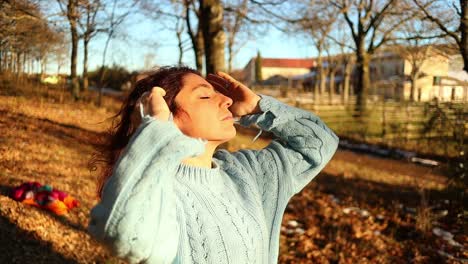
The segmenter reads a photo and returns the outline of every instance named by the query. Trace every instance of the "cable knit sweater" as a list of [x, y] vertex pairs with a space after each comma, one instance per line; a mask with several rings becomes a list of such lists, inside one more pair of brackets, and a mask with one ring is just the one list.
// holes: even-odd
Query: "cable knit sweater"
[[260, 129], [272, 132], [276, 137], [266, 148], [259, 150], [244, 149], [233, 153], [220, 149], [215, 152], [212, 161], [212, 168], [204, 168], [180, 163], [184, 159], [202, 154], [206, 141], [189, 137], [183, 134], [172, 121], [163, 121], [145, 115], [142, 123], [132, 137], [127, 147], [115, 165], [112, 175], [104, 186], [102, 199], [91, 211], [91, 220], [87, 229], [97, 240], [104, 244], [116, 255], [131, 263], [260, 263], [268, 264], [277, 263], [278, 258], [280, 229], [285, 208], [290, 198], [301, 190], [320, 172], [333, 156], [338, 146], [338, 137], [313, 113], [287, 105], [267, 95], [257, 94], [261, 97], [259, 104], [262, 113], [243, 116], [238, 123], [243, 126], [255, 125]]

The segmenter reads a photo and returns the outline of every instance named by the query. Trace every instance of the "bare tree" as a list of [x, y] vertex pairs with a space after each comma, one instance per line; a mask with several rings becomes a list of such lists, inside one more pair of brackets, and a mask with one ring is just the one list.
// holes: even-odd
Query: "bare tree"
[[[335, 6], [331, 5], [328, 0], [318, 0], [312, 1], [304, 0], [286, 1], [288, 2], [278, 1], [266, 1], [251, 0], [259, 9], [271, 17], [268, 22], [276, 27], [277, 29], [295, 37], [300, 33], [313, 43], [313, 45], [317, 52], [314, 82], [313, 81], [314, 100], [319, 101], [322, 94], [326, 93], [327, 76], [329, 68], [329, 63], [324, 61], [323, 55], [326, 51], [329, 55], [332, 42], [328, 37], [335, 29], [335, 22], [338, 20], [336, 15], [339, 11]], [[331, 73], [334, 74], [336, 70]]]
[[9, 74], [14, 73], [17, 80], [23, 80], [23, 77], [27, 70], [27, 65], [29, 65], [29, 72], [31, 72], [33, 62], [37, 61], [40, 65], [40, 70], [42, 77], [45, 73], [48, 59], [51, 55], [56, 46], [62, 42], [60, 35], [56, 28], [49, 25], [47, 20], [41, 11], [39, 3], [35, 1], [29, 1], [25, 0], [17, 1], [0, 1], [0, 72]]
[[199, 0], [200, 10], [199, 22], [201, 26], [203, 35], [205, 56], [206, 73], [214, 73], [221, 70], [222, 72], [225, 68], [224, 50], [226, 37], [223, 27], [223, 7], [220, 0]]
[[[185, 20], [186, 24], [187, 32], [190, 38], [192, 44], [192, 48], [194, 53], [196, 66], [197, 70], [201, 72], [203, 71], [204, 44], [202, 29], [200, 22], [200, 17], [201, 13], [200, 12], [199, 3], [193, 0], [183, 0], [184, 5], [185, 9]], [[192, 24], [191, 14], [195, 15], [197, 19], [197, 23], [196, 26]]]
[[71, 43], [72, 47], [71, 51], [70, 68], [70, 74], [72, 87], [71, 91], [74, 99], [77, 100], [79, 99], [79, 93], [80, 89], [79, 82], [77, 74], [77, 57], [79, 37], [78, 27], [78, 23], [80, 16], [78, 4], [78, 0], [55, 0], [57, 1], [62, 12], [67, 18], [69, 24], [71, 36]]
[[106, 6], [110, 6], [110, 10], [107, 13], [108, 17], [104, 19], [108, 22], [108, 25], [104, 27], [104, 31], [107, 36], [103, 51], [102, 61], [99, 73], [99, 78], [98, 85], [99, 89], [98, 102], [98, 106], [102, 106], [102, 96], [104, 85], [105, 70], [106, 56], [110, 41], [114, 38], [120, 26], [132, 12], [134, 7], [138, 4], [137, 0], [129, 3], [123, 0], [111, 0], [111, 2]]
[[336, 22], [335, 9], [324, 5], [324, 2], [320, 2], [308, 8], [303, 18], [301, 19], [299, 24], [302, 30], [309, 34], [317, 52], [316, 80], [314, 86], [314, 98], [318, 101], [321, 95], [325, 94], [327, 76], [327, 72], [329, 69], [330, 61], [327, 61], [327, 68], [324, 67], [323, 58], [323, 52], [325, 51], [329, 54], [330, 45], [329, 36], [333, 29], [335, 22]]
[[233, 58], [237, 52], [234, 48], [237, 39], [236, 38], [242, 27], [245, 22], [245, 18], [247, 14], [248, 10], [247, 8], [248, 0], [241, 0], [237, 3], [230, 3], [230, 5], [225, 8], [225, 13], [224, 20], [225, 30], [227, 37], [228, 61], [228, 73], [232, 72], [232, 68]]
[[365, 110], [368, 91], [370, 87], [370, 77], [369, 66], [371, 57], [378, 48], [392, 39], [394, 33], [401, 25], [415, 17], [415, 13], [408, 7], [404, 1], [388, 0], [382, 1], [334, 0], [330, 0], [330, 3], [339, 9], [348, 27], [352, 37], [353, 43], [353, 49], [356, 55], [356, 66], [357, 74], [354, 87], [356, 91], [357, 98], [356, 109], [359, 115]]
[[59, 75], [62, 67], [67, 63], [67, 59], [69, 59], [68, 55], [70, 51], [69, 50], [69, 43], [64, 33], [60, 32], [61, 33], [58, 33], [57, 39], [59, 40], [51, 52], [53, 56], [52, 60], [56, 62], [57, 68], [57, 76]]
[[443, 0], [413, 0], [417, 7], [424, 13], [424, 17], [436, 25], [444, 34], [446, 36], [454, 40], [458, 47], [464, 63], [464, 71], [468, 73], [468, 1], [466, 0], [451, 1]]
[[393, 45], [389, 48], [409, 63], [411, 70], [408, 76], [411, 83], [410, 94], [410, 101], [416, 101], [416, 92], [418, 88], [418, 81], [424, 74], [423, 69], [429, 58], [440, 53], [437, 48], [433, 45], [435, 39], [442, 37], [441, 35], [435, 35], [429, 36], [427, 32], [434, 32], [435, 29], [433, 24], [428, 23], [422, 19], [416, 19], [405, 24], [398, 30], [400, 37], [391, 42]]
[[183, 56], [187, 49], [187, 39], [183, 38], [184, 31], [189, 36], [192, 49], [194, 53], [196, 68], [201, 72], [203, 69], [203, 38], [199, 21], [200, 12], [198, 2], [191, 0], [171, 0], [155, 2], [148, 0], [144, 0], [140, 2], [140, 8], [146, 16], [163, 25], [164, 28], [169, 30], [175, 32], [178, 43], [179, 54], [178, 63], [181, 64], [183, 60]]
[[99, 23], [97, 20], [99, 12], [103, 10], [102, 5], [100, 0], [81, 0], [79, 4], [80, 13], [83, 14], [78, 22], [82, 32], [80, 37], [83, 39], [83, 71], [82, 75], [83, 85], [82, 90], [87, 91], [88, 89], [88, 49], [90, 41], [100, 32], [104, 30], [99, 28]]
[[[352, 52], [352, 47], [348, 44], [350, 40], [348, 35], [344, 33], [345, 29], [345, 25], [341, 23], [337, 23], [335, 29], [329, 34], [327, 36], [331, 41], [333, 48], [339, 51], [337, 55], [333, 56], [329, 56], [331, 60], [335, 66], [334, 69], [341, 74], [342, 80], [339, 84], [338, 90], [341, 94], [341, 99], [343, 103], [347, 103], [349, 99], [350, 92], [352, 91], [351, 82], [351, 78], [355, 63], [355, 57]], [[334, 75], [329, 78], [333, 80]]]
[[183, 56], [185, 51], [184, 44], [183, 35], [182, 35], [184, 31], [184, 25], [180, 16], [177, 20], [175, 27], [176, 36], [178, 41], [178, 46], [179, 52], [178, 63], [180, 66], [183, 62]]

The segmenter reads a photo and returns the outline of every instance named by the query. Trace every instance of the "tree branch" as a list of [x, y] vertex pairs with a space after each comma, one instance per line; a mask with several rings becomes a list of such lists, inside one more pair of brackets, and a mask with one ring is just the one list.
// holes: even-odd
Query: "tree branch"
[[418, 0], [413, 0], [414, 3], [418, 6], [420, 10], [424, 12], [426, 19], [427, 19], [433, 22], [443, 31], [449, 36], [453, 38], [458, 43], [456, 44], [461, 45], [461, 38], [456, 34], [448, 29], [444, 24], [444, 23], [437, 18], [433, 16], [427, 11], [426, 7], [421, 4]]

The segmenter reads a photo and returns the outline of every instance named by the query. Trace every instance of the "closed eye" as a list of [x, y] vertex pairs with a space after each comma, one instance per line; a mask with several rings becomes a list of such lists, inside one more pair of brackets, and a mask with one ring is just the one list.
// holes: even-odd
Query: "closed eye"
[[[205, 97], [200, 97], [200, 99], [208, 99], [212, 97], [207, 96], [203, 96]], [[215, 90], [213, 91], [216, 93], [221, 93], [219, 91]]]

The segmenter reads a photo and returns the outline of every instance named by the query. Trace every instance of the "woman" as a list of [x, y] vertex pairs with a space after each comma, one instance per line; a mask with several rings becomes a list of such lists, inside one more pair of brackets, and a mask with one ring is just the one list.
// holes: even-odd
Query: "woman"
[[[91, 219], [88, 230], [95, 238], [109, 247], [114, 254], [133, 263], [277, 263], [281, 222], [287, 204], [290, 198], [306, 186], [327, 164], [337, 149], [338, 137], [313, 113], [289, 106], [269, 96], [257, 94], [228, 75], [221, 73], [203, 78], [199, 72], [186, 67], [163, 67], [136, 83], [119, 113], [120, 119], [111, 137], [108, 153], [108, 170], [102, 181], [101, 200], [91, 211]], [[239, 124], [246, 127], [252, 125], [271, 132], [277, 137], [266, 148], [259, 150], [246, 149], [231, 153], [223, 149], [216, 150], [217, 146], [232, 139], [236, 134], [234, 119], [239, 119]]]

